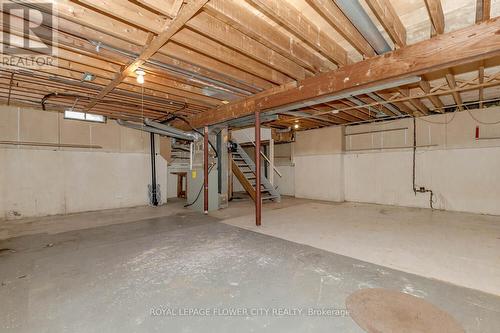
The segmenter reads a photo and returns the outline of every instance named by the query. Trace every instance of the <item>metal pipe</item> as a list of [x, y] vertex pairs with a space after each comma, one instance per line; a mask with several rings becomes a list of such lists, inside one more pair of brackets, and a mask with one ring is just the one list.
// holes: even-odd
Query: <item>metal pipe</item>
[[185, 140], [194, 141], [198, 140], [198, 135], [194, 133], [186, 132], [173, 127], [157, 122], [149, 120], [151, 119], [146, 118], [145, 120], [144, 118], [144, 123], [148, 126], [153, 127], [179, 137], [185, 138]]
[[209, 174], [208, 167], [208, 161], [209, 141], [209, 137], [208, 139], [209, 133], [208, 126], [205, 126], [204, 129], [204, 161], [203, 165], [204, 169], [204, 186], [203, 184], [204, 190], [204, 213], [208, 215], [209, 205], [209, 196], [208, 189], [209, 191], [208, 178]]
[[[388, 109], [392, 112], [397, 115], [401, 115], [402, 113], [396, 108], [391, 104], [385, 104], [384, 107]], [[380, 97], [380, 96], [375, 93], [368, 93], [367, 95], [373, 99], [378, 102], [383, 102], [385, 103], [386, 101]]]
[[[391, 81], [364, 88], [358, 88], [354, 87], [342, 92], [324, 95], [310, 99], [292, 103], [290, 104], [275, 107], [265, 110], [265, 115], [281, 113], [315, 105], [334, 101], [378, 91], [394, 88], [409, 84], [417, 83], [421, 81], [421, 77], [415, 76], [411, 76]], [[327, 113], [329, 112], [319, 112], [321, 113], [311, 115], [311, 117]]]
[[[154, 60], [146, 60], [146, 63], [156, 66], [174, 73], [185, 77], [189, 80], [195, 78], [205, 83], [213, 84], [212, 88], [223, 91], [230, 91], [246, 95], [251, 95], [254, 90], [261, 91], [263, 89], [249, 86], [241, 81], [240, 84], [244, 84], [250, 88], [250, 90], [245, 90], [231, 85], [224, 82], [201, 75], [195, 72], [186, 70], [178, 67]], [[97, 42], [92, 40], [88, 40], [92, 45], [118, 53], [130, 58], [137, 58], [139, 55], [135, 53], [119, 49], [101, 42]]]
[[373, 48], [377, 54], [381, 54], [392, 51], [392, 49], [381, 33], [379, 31], [371, 19], [358, 0], [335, 0], [335, 2], [345, 15]]
[[152, 177], [151, 192], [151, 204], [154, 206], [158, 206], [159, 202], [157, 196], [156, 172], [156, 161], [155, 140], [155, 135], [154, 133], [150, 133], [150, 140], [151, 162], [151, 173]]
[[6, 145], [27, 146], [44, 147], [67, 148], [71, 148], [94, 149], [101, 149], [104, 147], [97, 145], [87, 145], [73, 144], [51, 143], [40, 142], [20, 141], [0, 141], [0, 145]]
[[256, 226], [261, 226], [261, 210], [262, 206], [261, 193], [261, 157], [260, 150], [261, 146], [260, 115], [260, 110], [256, 108], [255, 113], [255, 173], [256, 177], [255, 194], [255, 198], [256, 220]]
[[179, 135], [175, 133], [169, 132], [153, 127], [145, 125], [122, 120], [117, 118], [116, 122], [120, 125], [125, 127], [152, 133], [158, 134], [162, 136], [166, 136], [175, 138], [189, 141], [193, 141], [194, 140], [189, 137], [185, 135]]

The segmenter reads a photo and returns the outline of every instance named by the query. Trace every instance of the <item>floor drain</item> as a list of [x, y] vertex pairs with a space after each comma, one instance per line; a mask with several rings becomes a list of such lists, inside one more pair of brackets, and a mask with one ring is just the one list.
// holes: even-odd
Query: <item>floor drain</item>
[[349, 296], [346, 301], [346, 305], [353, 320], [363, 329], [369, 333], [393, 333], [397, 332], [414, 333], [465, 333], [465, 331], [454, 318], [444, 311], [424, 300], [404, 293], [383, 289], [363, 289]]

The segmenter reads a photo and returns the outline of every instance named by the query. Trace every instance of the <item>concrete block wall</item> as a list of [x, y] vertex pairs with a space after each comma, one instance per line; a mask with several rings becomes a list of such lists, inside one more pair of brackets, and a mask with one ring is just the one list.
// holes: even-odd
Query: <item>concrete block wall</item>
[[[144, 205], [148, 204], [147, 185], [151, 183], [149, 134], [122, 127], [111, 121], [103, 124], [64, 119], [61, 113], [25, 108], [0, 106], [0, 141], [24, 141], [59, 144], [99, 145], [102, 149], [63, 148], [5, 145], [0, 145], [0, 219], [8, 219], [59, 214]], [[158, 182], [164, 192], [167, 190], [167, 163], [158, 153], [157, 158], [157, 170]]]
[[[402, 148], [413, 145], [413, 124], [411, 119], [400, 120], [354, 126], [330, 128], [297, 133], [297, 138], [293, 150], [295, 169], [295, 193], [296, 197], [334, 201], [351, 201], [417, 207], [429, 207], [429, 196], [425, 194], [414, 194], [412, 190], [412, 149]], [[417, 120], [417, 145], [422, 147], [418, 149], [416, 161], [416, 184], [435, 191], [434, 207], [438, 209], [500, 215], [500, 139], [482, 140], [475, 140], [475, 128], [479, 126], [481, 138], [500, 138], [500, 124], [492, 124], [488, 125], [479, 123], [466, 111], [453, 114], [428, 116]], [[481, 122], [492, 123], [500, 121], [500, 108], [471, 111], [472, 116]], [[398, 129], [393, 131], [352, 135], [357, 133], [372, 132], [387, 129]]]

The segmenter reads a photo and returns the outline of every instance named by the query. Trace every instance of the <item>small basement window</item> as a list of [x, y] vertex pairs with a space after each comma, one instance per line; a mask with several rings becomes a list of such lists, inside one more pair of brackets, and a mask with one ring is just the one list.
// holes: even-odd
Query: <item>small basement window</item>
[[99, 115], [90, 113], [79, 112], [75, 111], [67, 110], [64, 113], [64, 118], [67, 119], [80, 120], [84, 121], [97, 122], [103, 123], [107, 120], [106, 119], [103, 115]]

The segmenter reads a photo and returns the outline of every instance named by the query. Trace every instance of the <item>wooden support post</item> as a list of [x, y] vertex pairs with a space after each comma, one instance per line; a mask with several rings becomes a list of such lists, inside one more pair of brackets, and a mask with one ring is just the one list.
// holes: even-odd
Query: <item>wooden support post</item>
[[261, 144], [260, 121], [260, 110], [256, 108], [255, 113], [255, 167], [256, 171], [255, 173], [256, 177], [255, 194], [256, 221], [256, 226], [261, 226], [261, 210], [262, 206], [261, 193], [261, 157], [260, 152]]
[[209, 205], [209, 195], [208, 191], [209, 187], [208, 182], [209, 173], [208, 168], [208, 162], [209, 140], [209, 134], [208, 126], [204, 126], [204, 160], [203, 164], [204, 168], [204, 213], [208, 215]]

